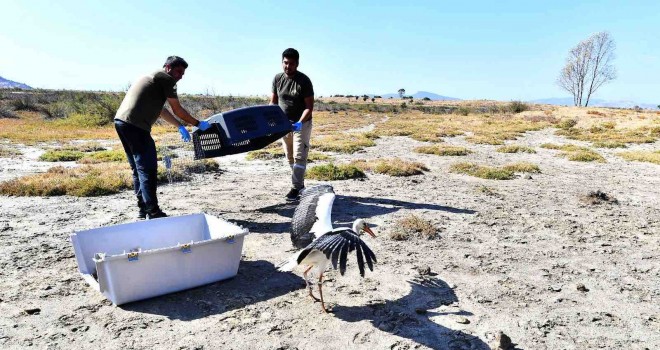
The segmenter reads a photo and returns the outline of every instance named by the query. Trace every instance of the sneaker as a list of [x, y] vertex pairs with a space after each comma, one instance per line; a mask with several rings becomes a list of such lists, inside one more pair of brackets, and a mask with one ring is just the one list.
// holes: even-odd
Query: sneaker
[[147, 215], [147, 213], [145, 209], [140, 208], [137, 217], [137, 219], [141, 219], [142, 220], [146, 219]]
[[285, 197], [287, 201], [297, 201], [299, 198], [301, 189], [299, 189], [291, 188], [287, 195]]
[[168, 217], [168, 215], [160, 210], [157, 211], [153, 213], [147, 213], [146, 217], [148, 220], [160, 218]]

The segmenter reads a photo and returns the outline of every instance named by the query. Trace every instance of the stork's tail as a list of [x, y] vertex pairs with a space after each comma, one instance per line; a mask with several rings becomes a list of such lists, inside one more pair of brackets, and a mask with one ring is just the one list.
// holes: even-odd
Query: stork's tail
[[297, 265], [298, 267], [298, 263], [297, 259], [300, 253], [301, 252], [296, 252], [298, 253], [293, 254], [290, 258], [278, 264], [277, 269], [280, 271], [285, 272], [289, 272], [293, 270]]

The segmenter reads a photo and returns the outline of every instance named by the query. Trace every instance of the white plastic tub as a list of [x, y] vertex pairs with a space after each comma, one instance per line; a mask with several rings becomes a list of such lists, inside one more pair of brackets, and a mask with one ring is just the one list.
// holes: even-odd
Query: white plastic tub
[[183, 290], [233, 277], [237, 274], [244, 238], [248, 230], [218, 218], [204, 214], [193, 214], [184, 216], [163, 218], [82, 231], [74, 233], [71, 238], [80, 272], [88, 283], [117, 305]]

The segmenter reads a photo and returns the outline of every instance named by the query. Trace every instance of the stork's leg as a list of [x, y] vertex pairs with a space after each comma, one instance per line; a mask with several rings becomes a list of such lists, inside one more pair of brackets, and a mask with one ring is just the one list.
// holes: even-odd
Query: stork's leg
[[319, 290], [320, 300], [323, 312], [328, 313], [328, 311], [325, 307], [323, 298], [322, 293], [322, 283], [323, 273], [321, 273], [319, 277], [318, 286]]
[[304, 278], [306, 283], [306, 287], [308, 290], [309, 296], [316, 301], [319, 301], [319, 299], [314, 296], [312, 292], [312, 285], [310, 285], [307, 277], [307, 273], [313, 268], [313, 266], [309, 266], [303, 273]]

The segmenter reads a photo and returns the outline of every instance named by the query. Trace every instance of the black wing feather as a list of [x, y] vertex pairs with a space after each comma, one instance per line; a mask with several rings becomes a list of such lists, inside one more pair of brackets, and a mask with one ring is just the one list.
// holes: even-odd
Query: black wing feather
[[346, 240], [342, 246], [339, 263], [340, 261], [340, 275], [344, 275], [345, 271], [346, 271], [347, 257], [350, 247], [350, 241]]
[[324, 254], [331, 262], [334, 269], [339, 268], [341, 276], [345, 273], [348, 259], [348, 254], [357, 249], [356, 255], [357, 257], [358, 268], [362, 277], [365, 273], [364, 265], [365, 259], [369, 269], [373, 272], [373, 265], [376, 261], [375, 255], [367, 245], [353, 230], [346, 228], [336, 229], [321, 236], [310, 244], [303, 250], [298, 258], [299, 263], [313, 250], [318, 250]]
[[356, 250], [357, 262], [359, 270], [361, 276], [364, 277], [365, 273], [364, 264], [363, 250], [362, 252], [361, 244], [358, 243], [356, 246]]

